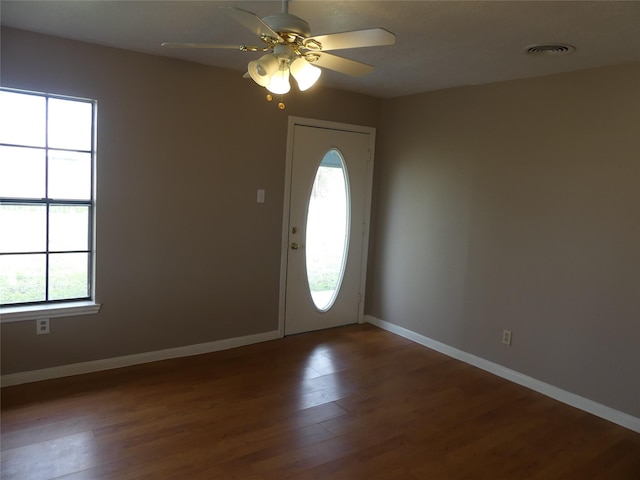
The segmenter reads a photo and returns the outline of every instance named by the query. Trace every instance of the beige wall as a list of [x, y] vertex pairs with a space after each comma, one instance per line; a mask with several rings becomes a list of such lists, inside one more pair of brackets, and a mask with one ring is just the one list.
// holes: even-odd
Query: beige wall
[[[1, 85], [98, 99], [97, 274], [97, 301], [103, 305], [99, 315], [51, 319], [51, 334], [36, 336], [34, 321], [2, 324], [2, 374], [6, 374], [176, 347], [277, 330], [285, 155], [288, 114], [376, 127], [381, 101], [370, 97], [322, 88], [288, 97], [284, 113], [264, 100], [264, 90], [234, 72], [3, 28], [2, 34]], [[256, 204], [256, 189], [266, 189], [266, 204]]]
[[[441, 91], [384, 101], [376, 155], [375, 207], [376, 211], [375, 252], [370, 262], [367, 309], [368, 314], [640, 418], [640, 63], [547, 77]], [[501, 346], [502, 329], [513, 330], [513, 347]]]

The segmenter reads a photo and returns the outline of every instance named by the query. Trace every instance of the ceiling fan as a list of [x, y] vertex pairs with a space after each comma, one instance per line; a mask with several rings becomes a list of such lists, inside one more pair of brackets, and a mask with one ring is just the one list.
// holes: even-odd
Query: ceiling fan
[[375, 46], [394, 45], [396, 38], [394, 34], [382, 28], [375, 28], [315, 36], [312, 36], [309, 24], [303, 19], [288, 13], [288, 0], [282, 0], [282, 12], [261, 18], [251, 12], [235, 7], [221, 7], [236, 21], [256, 34], [263, 43], [257, 46], [198, 43], [162, 43], [163, 47], [176, 48], [235, 49], [247, 52], [268, 52], [257, 60], [253, 60], [248, 63], [248, 75], [259, 85], [276, 94], [285, 94], [290, 91], [289, 75], [293, 76], [302, 92], [315, 84], [321, 73], [320, 67], [336, 71], [351, 76], [362, 76], [374, 70], [374, 66], [327, 53], [334, 50]]

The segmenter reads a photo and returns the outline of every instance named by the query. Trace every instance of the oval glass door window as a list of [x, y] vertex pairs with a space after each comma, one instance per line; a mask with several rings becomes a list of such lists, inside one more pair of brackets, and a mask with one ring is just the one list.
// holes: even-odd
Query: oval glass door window
[[312, 299], [317, 309], [321, 311], [328, 311], [337, 298], [345, 268], [349, 235], [349, 214], [350, 210], [347, 173], [342, 156], [337, 150], [333, 149], [325, 154], [317, 170], [309, 201], [306, 230], [306, 262], [307, 278]]

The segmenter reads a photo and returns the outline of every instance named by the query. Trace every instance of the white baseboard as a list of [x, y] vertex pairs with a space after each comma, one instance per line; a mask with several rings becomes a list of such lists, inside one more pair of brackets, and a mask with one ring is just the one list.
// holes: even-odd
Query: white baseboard
[[634, 431], [640, 433], [640, 419], [551, 385], [484, 359], [460, 350], [391, 323], [366, 314], [365, 321], [385, 330], [403, 337], [451, 357], [543, 394], [554, 399]]
[[4, 375], [0, 379], [0, 384], [4, 387], [75, 375], [89, 373], [164, 360], [208, 353], [262, 342], [276, 339], [282, 337], [277, 330], [258, 334], [174, 348], [93, 361], [65, 365], [37, 370]]

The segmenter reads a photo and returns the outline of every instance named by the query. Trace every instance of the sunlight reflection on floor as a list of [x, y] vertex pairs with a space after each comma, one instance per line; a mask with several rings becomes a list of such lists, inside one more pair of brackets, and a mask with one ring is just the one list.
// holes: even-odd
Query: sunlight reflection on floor
[[92, 467], [95, 463], [96, 443], [90, 430], [62, 437], [59, 437], [13, 449], [3, 451], [2, 460], [2, 478], [28, 479], [32, 480], [56, 478]]
[[345, 396], [348, 390], [344, 384], [343, 379], [337, 374], [340, 370], [332, 350], [326, 346], [320, 345], [312, 350], [306, 360], [306, 364], [302, 370], [304, 381], [300, 384], [298, 393], [299, 405], [301, 409], [307, 408], [325, 403], [334, 401]]

